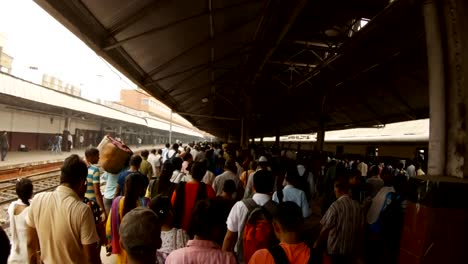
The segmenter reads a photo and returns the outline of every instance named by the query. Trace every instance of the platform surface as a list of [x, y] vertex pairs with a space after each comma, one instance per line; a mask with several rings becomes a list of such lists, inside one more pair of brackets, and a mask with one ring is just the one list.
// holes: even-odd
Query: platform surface
[[[0, 171], [3, 170], [36, 165], [43, 164], [52, 163], [62, 161], [67, 157], [73, 154], [77, 154], [84, 157], [85, 148], [82, 149], [74, 149], [70, 152], [64, 151], [60, 153], [56, 153], [49, 151], [32, 151], [26, 152], [10, 151], [7, 155], [5, 161], [0, 161]], [[133, 146], [129, 146], [133, 152], [137, 152], [146, 149], [149, 151], [154, 148], [156, 149], [165, 147], [162, 145], [144, 145], [140, 147]]]

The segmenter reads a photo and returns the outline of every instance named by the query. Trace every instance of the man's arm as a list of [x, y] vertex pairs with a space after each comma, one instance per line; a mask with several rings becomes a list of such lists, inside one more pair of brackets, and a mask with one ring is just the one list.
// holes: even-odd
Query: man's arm
[[313, 248], [318, 248], [322, 243], [328, 239], [328, 237], [330, 230], [329, 228], [322, 227], [321, 231], [318, 237], [313, 246]]
[[222, 248], [223, 251], [232, 252], [234, 252], [234, 248], [238, 239], [238, 232], [233, 232], [229, 230], [227, 230], [224, 240]]
[[27, 242], [28, 257], [31, 261], [31, 264], [40, 263], [40, 261], [39, 254], [37, 254], [40, 250], [38, 235], [36, 229], [31, 227], [27, 226], [27, 235], [28, 233]]
[[87, 245], [83, 245], [83, 250], [86, 257], [88, 261], [88, 263], [95, 264], [101, 264], [100, 254], [99, 249], [96, 242], [92, 244]]
[[96, 198], [96, 201], [99, 206], [100, 206], [104, 213], [106, 212], [105, 209], [103, 201], [103, 198], [100, 187], [100, 183], [94, 183], [93, 186]]

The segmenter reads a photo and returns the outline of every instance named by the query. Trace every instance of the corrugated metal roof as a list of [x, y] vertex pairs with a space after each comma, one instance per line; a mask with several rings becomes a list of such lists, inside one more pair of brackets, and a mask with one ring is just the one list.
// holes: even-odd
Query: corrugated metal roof
[[[193, 0], [189, 1], [77, 0], [70, 1], [54, 0], [34, 0], [41, 6], [109, 62], [152, 95], [180, 113], [188, 113], [187, 118], [193, 125], [222, 137], [240, 132], [241, 125], [240, 118], [244, 117], [244, 127], [251, 127], [250, 136], [282, 134], [305, 133], [314, 132], [323, 122], [327, 130], [376, 125], [428, 117], [427, 66], [421, 0], [390, 1], [386, 0], [298, 0], [280, 1], [258, 0]], [[362, 29], [361, 22], [364, 17], [369, 23]], [[230, 118], [221, 119], [212, 116]]]

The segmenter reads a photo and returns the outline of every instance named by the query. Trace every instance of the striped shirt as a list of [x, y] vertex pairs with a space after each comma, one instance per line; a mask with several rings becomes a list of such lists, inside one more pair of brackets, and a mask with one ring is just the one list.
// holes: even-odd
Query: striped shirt
[[94, 165], [90, 165], [88, 168], [87, 183], [87, 189], [85, 195], [86, 198], [96, 201], [96, 197], [93, 184], [100, 183], [100, 173], [99, 169], [95, 166]]
[[330, 229], [327, 245], [327, 250], [329, 254], [344, 255], [350, 255], [355, 247], [356, 239], [358, 236], [363, 219], [360, 206], [357, 202], [353, 200], [347, 195], [343, 195], [334, 202], [327, 211], [320, 222], [324, 228]]

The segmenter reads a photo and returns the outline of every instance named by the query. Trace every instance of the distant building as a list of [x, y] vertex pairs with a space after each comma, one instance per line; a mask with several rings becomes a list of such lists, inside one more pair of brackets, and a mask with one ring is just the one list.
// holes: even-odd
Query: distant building
[[7, 40], [6, 36], [0, 33], [0, 71], [3, 72], [10, 74], [11, 74], [12, 67], [13, 57], [5, 53], [5, 48], [7, 44]]
[[[155, 116], [166, 120], [170, 120], [171, 109], [141, 89], [122, 89], [120, 92], [120, 104], [127, 107], [132, 108], [136, 110], [147, 112]], [[191, 124], [179, 115], [174, 113], [173, 118], [173, 122], [185, 126], [191, 126]]]
[[44, 74], [42, 78], [42, 86], [46, 87], [63, 92], [69, 94], [77, 96], [81, 96], [81, 89], [78, 87], [68, 83], [66, 83], [60, 79], [54, 76]]

